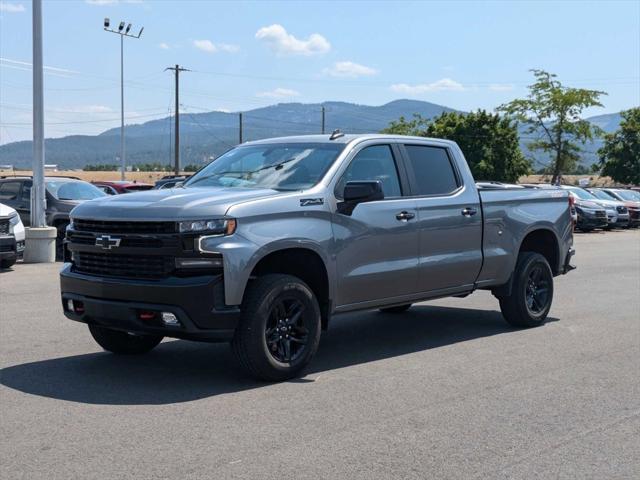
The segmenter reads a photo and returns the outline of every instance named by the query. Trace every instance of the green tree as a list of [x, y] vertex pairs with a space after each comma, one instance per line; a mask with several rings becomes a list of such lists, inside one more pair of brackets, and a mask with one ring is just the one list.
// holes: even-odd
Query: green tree
[[389, 126], [381, 131], [381, 133], [399, 135], [424, 136], [423, 133], [429, 123], [429, 120], [422, 117], [422, 115], [415, 113], [412, 120], [407, 120], [403, 115], [396, 121], [390, 122]]
[[527, 144], [532, 151], [539, 150], [552, 153], [552, 168], [553, 174], [552, 183], [559, 183], [562, 174], [573, 169], [578, 162], [581, 150], [580, 145], [600, 134], [600, 129], [580, 117], [585, 108], [603, 105], [599, 101], [599, 97], [607, 94], [601, 91], [564, 87], [555, 75], [542, 70], [532, 70], [536, 81], [529, 88], [529, 95], [524, 99], [517, 99], [501, 106], [497, 109], [513, 116], [527, 126], [526, 133], [538, 135], [538, 138]]
[[605, 135], [605, 141], [603, 146], [598, 152], [603, 174], [609, 176], [618, 182], [629, 184], [640, 184], [640, 107], [636, 107], [621, 113], [623, 118], [620, 124], [620, 128], [616, 132]]
[[382, 133], [410, 135], [441, 138], [455, 141], [462, 150], [474, 176], [478, 180], [488, 180], [514, 182], [521, 176], [529, 173], [531, 169], [530, 163], [523, 155], [519, 147], [518, 133], [514, 122], [505, 117], [481, 110], [465, 114], [455, 112], [443, 113], [430, 122], [419, 115], [414, 115], [414, 119], [409, 121], [402, 117], [397, 121], [391, 123]]

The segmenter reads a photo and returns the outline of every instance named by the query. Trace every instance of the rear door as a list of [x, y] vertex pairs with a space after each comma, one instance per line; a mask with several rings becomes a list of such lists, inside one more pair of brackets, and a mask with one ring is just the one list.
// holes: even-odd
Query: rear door
[[384, 299], [417, 292], [418, 238], [416, 227], [417, 213], [415, 207], [415, 200], [407, 196], [409, 188], [397, 146], [387, 143], [365, 145], [355, 152], [335, 186], [336, 200], [341, 201], [346, 181], [381, 180], [385, 199], [358, 204], [350, 215], [334, 212], [333, 220], [336, 266], [338, 274], [336, 301], [337, 306], [367, 303], [378, 303]]
[[422, 292], [430, 292], [443, 289], [457, 289], [464, 290], [473, 285], [482, 266], [482, 218], [480, 202], [475, 185], [465, 185], [462, 176], [456, 166], [452, 154], [447, 147], [416, 142], [403, 144], [402, 149], [405, 157], [412, 195], [418, 212], [417, 226], [419, 233], [419, 255], [418, 280]]

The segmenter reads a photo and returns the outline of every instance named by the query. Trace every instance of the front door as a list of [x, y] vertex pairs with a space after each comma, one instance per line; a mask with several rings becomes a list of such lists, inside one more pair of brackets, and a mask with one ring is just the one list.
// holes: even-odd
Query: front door
[[377, 302], [382, 299], [410, 294], [417, 292], [418, 238], [416, 227], [417, 215], [415, 201], [405, 196], [407, 188], [404, 175], [399, 175], [402, 167], [390, 144], [366, 146], [357, 152], [338, 182], [335, 190], [337, 201], [341, 200], [346, 182], [379, 180], [383, 185], [384, 200], [358, 204], [350, 215], [335, 212], [333, 223], [338, 278], [336, 294], [336, 306], [341, 306], [371, 302]]
[[454, 166], [453, 159], [447, 148], [420, 144], [406, 144], [403, 149], [407, 162], [407, 168], [418, 213], [417, 226], [419, 233], [419, 283], [423, 292], [431, 292], [444, 289], [455, 289], [466, 290], [474, 284], [482, 265], [482, 220], [481, 207], [477, 191], [474, 186], [464, 184], [462, 176]]

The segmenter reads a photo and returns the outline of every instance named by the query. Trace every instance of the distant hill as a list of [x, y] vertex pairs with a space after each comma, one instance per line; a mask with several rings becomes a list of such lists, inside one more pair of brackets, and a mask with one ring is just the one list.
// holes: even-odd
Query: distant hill
[[[415, 112], [428, 119], [455, 110], [444, 106], [418, 100], [397, 100], [380, 106], [371, 106], [340, 102], [326, 102], [319, 104], [284, 103], [243, 112], [243, 141], [279, 136], [320, 133], [322, 106], [326, 111], [326, 133], [338, 128], [346, 133], [378, 132], [400, 116], [411, 118]], [[181, 113], [180, 122], [182, 164], [201, 163], [211, 156], [217, 156], [238, 142], [238, 114], [214, 111], [203, 113]], [[94, 136], [83, 136], [77, 135], [54, 139], [47, 139], [45, 147], [46, 163], [56, 164], [62, 169], [77, 169], [89, 164], [115, 163], [120, 149], [120, 128], [114, 128]], [[127, 140], [127, 160], [129, 164], [153, 162], [172, 163], [172, 142], [173, 116], [140, 124], [127, 125], [125, 129]], [[0, 164], [11, 164], [22, 168], [31, 166], [32, 147], [30, 140], [0, 145]], [[616, 130], [621, 118], [619, 113], [590, 117], [589, 120], [607, 132]], [[602, 144], [599, 140], [586, 145], [582, 163], [587, 166], [597, 161], [596, 151]], [[538, 169], [546, 160], [543, 155], [535, 154], [534, 168]], [[532, 156], [526, 149], [523, 140], [522, 145], [526, 153]]]
[[[279, 136], [321, 133], [321, 107], [325, 106], [326, 116], [325, 132], [338, 128], [346, 133], [378, 132], [400, 116], [410, 117], [415, 113], [431, 118], [454, 109], [427, 102], [408, 100], [397, 100], [381, 106], [370, 106], [339, 102], [327, 102], [319, 104], [284, 103], [243, 112], [243, 141]], [[183, 164], [198, 163], [211, 156], [220, 154], [238, 142], [238, 113], [208, 112], [204, 113], [181, 113], [180, 122], [181, 159]], [[82, 168], [85, 164], [114, 163], [120, 148], [120, 128], [114, 128], [95, 136], [72, 136], [55, 139], [47, 139], [45, 145], [46, 163], [56, 164], [61, 168]], [[140, 124], [125, 126], [127, 159], [128, 164], [152, 162], [171, 162], [173, 116]], [[30, 140], [0, 145], [0, 164], [12, 164], [18, 167], [29, 167], [31, 163], [32, 149]]]

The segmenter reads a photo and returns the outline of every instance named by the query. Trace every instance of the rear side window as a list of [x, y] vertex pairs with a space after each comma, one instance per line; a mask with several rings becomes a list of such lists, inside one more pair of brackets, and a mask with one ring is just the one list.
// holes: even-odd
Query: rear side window
[[12, 200], [16, 199], [18, 194], [20, 191], [21, 182], [12, 181], [0, 183], [0, 199], [5, 200]]
[[426, 146], [410, 145], [405, 145], [409, 160], [415, 179], [415, 195], [442, 195], [451, 193], [459, 187], [454, 170], [448, 155], [444, 148]]

